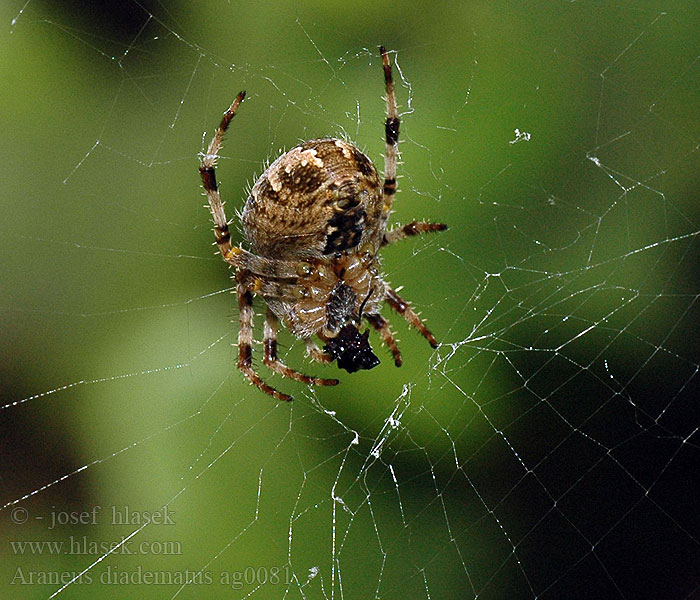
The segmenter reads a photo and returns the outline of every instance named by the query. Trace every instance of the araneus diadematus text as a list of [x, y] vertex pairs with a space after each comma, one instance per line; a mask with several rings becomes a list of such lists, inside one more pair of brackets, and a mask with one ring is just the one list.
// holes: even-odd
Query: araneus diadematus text
[[[257, 388], [281, 401], [292, 399], [265, 383], [252, 365], [253, 295], [261, 295], [267, 306], [263, 338], [265, 366], [279, 374], [311, 385], [336, 385], [338, 380], [304, 375], [283, 364], [277, 356], [277, 336], [279, 320], [295, 336], [304, 340], [310, 358], [325, 363], [333, 362], [349, 372], [372, 368], [380, 362], [369, 345], [369, 330], [360, 333], [362, 319], [368, 321], [391, 351], [396, 367], [403, 361], [387, 321], [380, 313], [384, 301], [410, 323], [436, 348], [437, 342], [412, 307], [381, 278], [378, 249], [409, 236], [447, 229], [445, 224], [416, 222], [386, 230], [396, 189], [399, 122], [391, 65], [385, 48], [381, 47], [387, 106], [385, 129], [386, 150], [383, 183], [373, 163], [351, 143], [335, 138], [316, 139], [298, 145], [276, 159], [255, 183], [241, 213], [242, 232], [251, 249], [232, 246], [229, 225], [216, 183], [215, 168], [225, 132], [246, 94], [241, 91], [225, 113], [199, 168], [213, 218], [216, 242], [223, 259], [234, 267], [239, 309], [238, 367]], [[314, 336], [323, 341], [323, 350], [314, 342]]]

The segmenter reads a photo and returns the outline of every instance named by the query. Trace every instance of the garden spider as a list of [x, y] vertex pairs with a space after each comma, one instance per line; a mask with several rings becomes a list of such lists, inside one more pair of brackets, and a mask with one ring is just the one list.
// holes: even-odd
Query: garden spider
[[[384, 302], [406, 319], [435, 348], [438, 344], [412, 307], [383, 280], [379, 271], [378, 249], [409, 236], [447, 229], [446, 224], [415, 222], [387, 231], [386, 227], [395, 193], [400, 118], [398, 114], [390, 61], [384, 46], [380, 48], [386, 92], [387, 115], [385, 125], [386, 152], [383, 183], [373, 163], [351, 143], [334, 138], [316, 139], [298, 145], [275, 160], [255, 183], [241, 214], [242, 231], [251, 251], [232, 245], [229, 225], [216, 183], [215, 168], [225, 132], [246, 94], [241, 91], [227, 110], [205, 154], [201, 155], [200, 173], [214, 223], [215, 241], [224, 260], [234, 267], [239, 309], [238, 367], [254, 386], [279, 400], [291, 400], [291, 396], [283, 394], [264, 382], [252, 364], [253, 322], [253, 295], [261, 295], [267, 306], [264, 333], [264, 364], [273, 371], [306, 384], [335, 385], [338, 380], [305, 375], [286, 366], [277, 356], [277, 333], [280, 320], [293, 335], [304, 340], [310, 358], [327, 364], [337, 359], [337, 365], [349, 372], [372, 368], [380, 362], [369, 345], [369, 330], [359, 333], [363, 318], [368, 321], [391, 351], [396, 367], [403, 361], [387, 320], [379, 313]], [[315, 335], [325, 344], [322, 350], [313, 340]]]

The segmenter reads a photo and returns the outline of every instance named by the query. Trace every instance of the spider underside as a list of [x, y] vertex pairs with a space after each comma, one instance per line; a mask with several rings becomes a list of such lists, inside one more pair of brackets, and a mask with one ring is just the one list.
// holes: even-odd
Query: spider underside
[[[310, 140], [291, 149], [272, 163], [255, 184], [241, 214], [243, 233], [251, 251], [232, 245], [229, 226], [216, 181], [215, 168], [225, 133], [246, 93], [240, 92], [222, 118], [205, 154], [201, 155], [200, 172], [213, 219], [216, 243], [224, 260], [234, 267], [239, 309], [238, 367], [254, 386], [279, 400], [291, 400], [291, 396], [280, 392], [264, 382], [252, 364], [253, 324], [253, 295], [261, 295], [267, 306], [263, 337], [263, 363], [274, 372], [310, 385], [335, 385], [339, 380], [314, 377], [295, 371], [280, 361], [277, 354], [277, 336], [280, 320], [295, 336], [304, 340], [309, 357], [323, 363], [335, 362], [349, 372], [372, 368], [380, 362], [369, 345], [369, 331], [359, 332], [363, 319], [370, 323], [391, 351], [396, 367], [403, 361], [387, 320], [379, 313], [385, 301], [436, 348], [438, 343], [411, 306], [380, 277], [378, 249], [412, 235], [445, 230], [447, 225], [416, 221], [387, 231], [387, 222], [397, 187], [396, 176], [400, 119], [398, 115], [391, 65], [385, 48], [380, 47], [386, 92], [385, 153], [383, 181], [371, 161], [351, 143], [333, 138]], [[321, 350], [313, 339], [316, 335], [325, 344]]]

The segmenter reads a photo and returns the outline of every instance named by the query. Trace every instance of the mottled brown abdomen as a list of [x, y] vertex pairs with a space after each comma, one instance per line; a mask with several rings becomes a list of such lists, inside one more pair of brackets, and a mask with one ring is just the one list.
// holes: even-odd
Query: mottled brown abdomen
[[350, 143], [335, 139], [320, 139], [306, 142], [288, 151], [272, 163], [254, 185], [242, 213], [243, 232], [254, 253], [267, 257], [286, 260], [318, 258], [357, 247], [368, 241], [375, 242], [378, 231], [385, 225], [387, 215], [382, 214], [384, 202], [379, 175], [371, 161]]

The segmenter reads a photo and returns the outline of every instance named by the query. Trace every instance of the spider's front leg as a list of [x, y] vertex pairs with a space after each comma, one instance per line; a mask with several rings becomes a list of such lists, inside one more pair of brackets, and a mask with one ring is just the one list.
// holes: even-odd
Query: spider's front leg
[[403, 363], [401, 354], [399, 350], [395, 339], [389, 327], [388, 321], [379, 314], [367, 314], [364, 315], [367, 320], [379, 334], [383, 341], [392, 353], [394, 360], [395, 366], [400, 367]]
[[320, 363], [325, 364], [330, 364], [333, 360], [328, 354], [324, 353], [314, 341], [310, 337], [305, 339], [306, 350], [306, 354], [313, 360]]
[[238, 367], [251, 383], [267, 394], [279, 400], [286, 401], [292, 400], [291, 396], [281, 393], [263, 381], [252, 365], [253, 323], [254, 312], [253, 307], [253, 296], [250, 290], [245, 286], [239, 273], [236, 278], [239, 310], [238, 357]]
[[428, 341], [432, 348], [437, 348], [438, 344], [434, 336], [425, 325], [418, 314], [414, 311], [409, 302], [400, 297], [394, 289], [388, 287], [387, 292], [386, 301], [392, 309], [401, 315], [408, 323], [419, 331], [424, 338]]
[[277, 355], [277, 340], [278, 320], [276, 316], [268, 306], [266, 316], [264, 334], [264, 362], [268, 368], [286, 377], [308, 384], [329, 386], [338, 384], [340, 380], [334, 379], [325, 379], [306, 375], [290, 368], [280, 361]]

